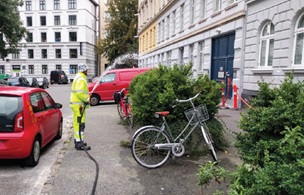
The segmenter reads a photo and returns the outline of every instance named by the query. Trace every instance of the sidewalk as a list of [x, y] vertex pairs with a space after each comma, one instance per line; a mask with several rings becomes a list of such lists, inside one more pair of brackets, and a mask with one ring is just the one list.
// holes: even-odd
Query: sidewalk
[[[226, 184], [211, 183], [206, 189], [198, 185], [198, 175], [199, 166], [212, 159], [210, 155], [197, 158], [185, 155], [182, 157], [170, 160], [164, 165], [157, 169], [147, 169], [140, 166], [133, 159], [130, 148], [125, 148], [120, 146], [120, 141], [128, 139], [130, 140], [135, 130], [132, 130], [128, 127], [120, 124], [115, 104], [112, 105], [103, 105], [90, 108], [91, 110], [87, 114], [87, 121], [85, 138], [92, 148], [89, 152], [96, 160], [99, 164], [99, 177], [96, 191], [96, 195], [131, 195], [135, 194], [140, 195], [154, 195], [158, 194], [177, 195], [191, 194], [192, 195], [211, 194], [218, 190], [226, 190]], [[41, 194], [46, 195], [59, 195], [90, 194], [93, 184], [95, 176], [95, 165], [87, 156], [84, 151], [75, 151], [71, 133], [70, 138], [66, 140], [58, 159]], [[240, 118], [240, 113], [245, 110], [220, 110], [217, 116], [224, 123], [227, 128], [226, 134], [230, 144], [233, 144], [234, 138], [233, 132], [241, 132], [237, 125]], [[241, 162], [234, 147], [231, 145], [226, 152], [218, 152], [218, 156], [220, 160], [219, 165], [230, 170], [232, 170]]]

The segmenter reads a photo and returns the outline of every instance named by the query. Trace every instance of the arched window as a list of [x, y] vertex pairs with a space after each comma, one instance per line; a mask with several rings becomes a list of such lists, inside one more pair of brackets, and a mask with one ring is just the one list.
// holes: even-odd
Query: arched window
[[269, 22], [265, 24], [265, 25], [262, 29], [260, 37], [260, 52], [259, 65], [262, 67], [272, 66], [273, 60], [273, 56], [274, 38], [274, 25], [270, 22]]
[[304, 14], [302, 14], [302, 15], [299, 19], [296, 25], [295, 34], [295, 42], [294, 47], [295, 45], [294, 54], [294, 65], [304, 65], [303, 55], [304, 51], [303, 52], [304, 48], [303, 44], [304, 40]]

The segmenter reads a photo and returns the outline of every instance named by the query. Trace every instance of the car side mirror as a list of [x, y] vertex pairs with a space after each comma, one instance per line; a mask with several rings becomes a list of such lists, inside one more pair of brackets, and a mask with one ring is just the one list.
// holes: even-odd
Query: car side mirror
[[58, 103], [55, 103], [54, 106], [56, 108], [62, 108], [62, 104]]

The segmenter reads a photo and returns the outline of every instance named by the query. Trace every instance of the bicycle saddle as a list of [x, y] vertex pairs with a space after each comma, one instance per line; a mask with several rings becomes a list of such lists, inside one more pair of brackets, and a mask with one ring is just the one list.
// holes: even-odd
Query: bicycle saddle
[[168, 111], [163, 111], [159, 112], [154, 112], [159, 115], [164, 116], [168, 115], [170, 112]]

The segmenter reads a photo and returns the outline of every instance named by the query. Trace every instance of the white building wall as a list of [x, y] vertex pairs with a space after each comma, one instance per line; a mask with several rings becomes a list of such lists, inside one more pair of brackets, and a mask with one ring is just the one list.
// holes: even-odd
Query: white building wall
[[[246, 38], [244, 51], [243, 96], [245, 97], [255, 95], [259, 89], [258, 82], [263, 80], [270, 83], [274, 86], [279, 85], [285, 77], [285, 73], [288, 72], [295, 71], [295, 76], [297, 80], [304, 80], [304, 64], [301, 66], [293, 66], [294, 50], [294, 32], [296, 21], [300, 15], [304, 13], [304, 1], [292, 0], [269, 0], [265, 1], [247, 0], [248, 5], [246, 24]], [[272, 66], [265, 67], [259, 66], [260, 50], [260, 37], [262, 28], [266, 21], [271, 21], [274, 25], [275, 30], [274, 35], [273, 62]]]
[[[23, 47], [19, 55], [19, 59], [13, 59], [12, 55], [8, 56], [7, 61], [0, 61], [0, 66], [4, 65], [5, 69], [5, 73], [16, 76], [17, 75], [12, 68], [13, 65], [20, 65], [21, 69], [19, 76], [44, 76], [49, 77], [50, 71], [55, 69], [57, 65], [61, 65], [62, 69], [68, 74], [69, 79], [73, 79], [75, 75], [70, 73], [70, 65], [76, 65], [80, 63], [87, 63], [90, 68], [88, 74], [88, 78], [96, 74], [97, 61], [94, 51], [94, 47], [96, 43], [96, 36], [98, 32], [96, 20], [98, 16], [96, 7], [97, 3], [93, 3], [94, 0], [78, 0], [77, 3], [76, 9], [68, 9], [68, 0], [60, 0], [60, 10], [54, 10], [54, 1], [50, 1], [46, 0], [46, 10], [40, 10], [39, 4], [39, 0], [32, 0], [32, 11], [26, 11], [25, 0], [23, 6], [19, 8], [20, 13], [20, 17], [28, 31], [33, 33], [33, 42], [26, 42], [24, 38], [20, 43]], [[69, 25], [69, 15], [76, 15], [77, 20], [77, 24], [73, 26]], [[69, 32], [77, 32], [77, 41], [71, 42], [69, 39]], [[77, 49], [78, 54], [76, 58], [70, 58], [70, 49]], [[32, 16], [32, 26], [26, 26], [26, 16]], [[40, 16], [46, 16], [46, 26], [40, 26]], [[47, 42], [41, 42], [41, 32], [47, 32]], [[55, 42], [55, 32], [61, 32], [61, 42]], [[34, 49], [34, 59], [28, 59], [28, 49]], [[54, 25], [54, 16], [60, 16], [60, 25]], [[41, 57], [41, 49], [47, 49], [47, 59]], [[48, 65], [48, 74], [42, 74], [42, 65]], [[29, 74], [28, 65], [34, 65], [34, 75]], [[56, 58], [55, 49], [61, 49], [61, 58]], [[82, 54], [81, 56], [80, 47], [82, 47]]]

